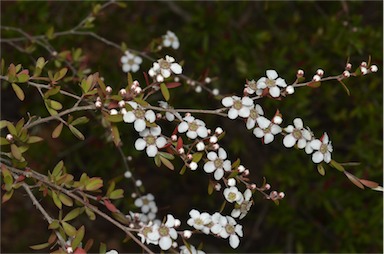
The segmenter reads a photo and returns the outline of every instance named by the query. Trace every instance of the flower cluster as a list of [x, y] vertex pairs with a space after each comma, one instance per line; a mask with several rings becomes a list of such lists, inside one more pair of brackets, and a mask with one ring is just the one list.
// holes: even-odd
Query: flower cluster
[[161, 136], [160, 137], [161, 131], [160, 125], [155, 127], [147, 128], [140, 132], [139, 134], [142, 138], [137, 139], [135, 143], [135, 148], [138, 150], [142, 150], [146, 149], [146, 154], [147, 152], [148, 157], [155, 157], [158, 152], [158, 149], [163, 147], [165, 146], [167, 142], [165, 138]]
[[150, 193], [146, 195], [140, 197], [135, 200], [134, 204], [141, 209], [142, 214], [140, 214], [140, 219], [142, 222], [146, 222], [154, 220], [156, 217], [156, 216], [158, 209], [154, 200], [154, 196]]
[[236, 222], [234, 218], [230, 216], [224, 216], [217, 212], [211, 215], [205, 212], [201, 213], [197, 209], [192, 209], [189, 214], [190, 214], [190, 218], [186, 223], [196, 229], [201, 231], [206, 234], [212, 233], [213, 234], [224, 239], [229, 238], [229, 243], [232, 248], [237, 248], [240, 242], [239, 237], [243, 236], [242, 226]]
[[164, 58], [159, 59], [157, 62], [153, 63], [153, 67], [148, 71], [148, 74], [158, 82], [163, 82], [165, 79], [170, 77], [172, 73], [177, 74], [181, 74], [182, 72], [182, 68], [180, 64], [176, 63], [174, 58], [170, 56], [166, 55], [164, 60]]
[[124, 55], [122, 56], [120, 60], [122, 64], [122, 68], [124, 72], [137, 72], [139, 69], [142, 62], [142, 58], [128, 51], [125, 51]]
[[167, 33], [166, 34], [162, 36], [163, 42], [162, 40], [162, 45], [165, 47], [172, 47], [174, 49], [178, 49], [180, 45], [178, 37], [171, 31], [167, 31]]

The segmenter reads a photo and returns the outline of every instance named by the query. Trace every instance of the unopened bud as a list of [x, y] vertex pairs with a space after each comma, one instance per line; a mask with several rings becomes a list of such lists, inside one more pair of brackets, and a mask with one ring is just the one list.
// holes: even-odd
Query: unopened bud
[[218, 136], [219, 135], [223, 133], [223, 129], [221, 127], [217, 127], [215, 130], [215, 132]]
[[345, 69], [347, 70], [351, 70], [352, 66], [352, 64], [351, 63], [347, 63]]
[[126, 107], [125, 106], [125, 101], [124, 100], [120, 100], [122, 101], [118, 101], [120, 102], [118, 103], [120, 108]]
[[177, 141], [177, 136], [175, 134], [171, 136], [171, 140], [173, 141]]
[[13, 140], [13, 135], [11, 134], [7, 134], [6, 137], [7, 141], [12, 142]]
[[124, 97], [127, 93], [126, 89], [122, 88], [124, 89], [122, 89], [119, 91], [120, 95]]
[[138, 87], [140, 87], [140, 83], [136, 80], [134, 81], [133, 82], [131, 88], [134, 89]]
[[251, 184], [250, 187], [251, 190], [256, 189], [256, 184]]
[[189, 165], [189, 168], [192, 170], [196, 170], [198, 166], [199, 165], [195, 162], [191, 162]]
[[297, 74], [297, 78], [300, 78], [304, 76], [304, 71], [300, 69], [298, 70], [296, 76]]
[[203, 91], [202, 90], [201, 86], [198, 86], [195, 88], [195, 92], [199, 93]]
[[218, 140], [216, 136], [211, 136], [209, 140], [211, 144], [212, 143], [216, 143]]
[[269, 190], [271, 188], [270, 184], [266, 183], [268, 184], [265, 184], [264, 188], [265, 190]]
[[370, 71], [373, 72], [377, 72], [378, 71], [378, 67], [375, 65], [371, 65], [370, 67]]
[[273, 117], [272, 122], [276, 124], [281, 124], [283, 120], [281, 116], [277, 115]]
[[350, 77], [350, 72], [346, 70], [345, 70], [342, 75], [347, 78]]
[[174, 79], [175, 82], [179, 82], [180, 80], [180, 78], [176, 76]]
[[131, 196], [132, 198], [136, 198], [137, 196], [137, 194], [136, 193], [132, 193]]
[[244, 176], [248, 176], [250, 172], [249, 171], [247, 168], [246, 170], [244, 170], [243, 174]]
[[245, 171], [245, 167], [243, 165], [239, 165], [237, 169], [238, 169], [239, 173], [243, 173]]
[[205, 146], [203, 142], [201, 141], [197, 143], [196, 146], [197, 151], [203, 151], [205, 148]]
[[194, 157], [190, 154], [188, 154], [187, 157], [188, 160], [192, 160], [193, 158]]
[[156, 119], [161, 119], [162, 118], [162, 114], [160, 113], [156, 113]]
[[96, 101], [95, 104], [96, 109], [97, 108], [101, 108], [102, 106], [102, 102], [100, 101]]
[[179, 150], [178, 148], [178, 153], [180, 154], [184, 154], [185, 152], [184, 148], [180, 148]]
[[117, 115], [118, 113], [119, 112], [115, 109], [111, 109], [110, 111], [110, 115]]
[[290, 85], [286, 87], [286, 92], [289, 94], [293, 94], [294, 92], [294, 87], [291, 85]]
[[277, 191], [272, 191], [269, 196], [270, 196], [271, 199], [276, 199], [278, 195]]
[[364, 61], [362, 62], [361, 62], [360, 66], [363, 67], [367, 67], [367, 63]]
[[220, 146], [216, 143], [212, 145], [213, 150], [218, 150]]
[[142, 186], [142, 181], [140, 180], [136, 180], [135, 185], [138, 187]]
[[134, 90], [135, 93], [137, 94], [141, 93], [142, 90], [141, 87], [136, 87]]
[[204, 81], [206, 82], [204, 83], [210, 83], [211, 82], [211, 78], [210, 77], [206, 77]]
[[360, 69], [362, 74], [364, 75], [368, 73], [368, 71], [366, 67], [361, 66]]
[[230, 186], [231, 187], [236, 185], [236, 180], [233, 178], [229, 178], [227, 183], [229, 187]]
[[318, 69], [316, 72], [318, 76], [319, 75], [321, 77], [324, 75], [324, 71], [322, 69]]
[[175, 240], [172, 244], [173, 249], [174, 248], [177, 248], [178, 246], [178, 244]]
[[210, 130], [212, 129], [207, 129], [208, 136], [209, 135], [210, 135], [212, 131]]
[[277, 195], [279, 195], [279, 199], [280, 197], [281, 199], [285, 197], [285, 193], [283, 192], [281, 192]]
[[215, 88], [215, 89], [212, 90], [212, 94], [215, 96], [219, 95], [219, 90]]
[[220, 183], [216, 183], [214, 188], [215, 188], [216, 191], [220, 191], [221, 189], [221, 184]]
[[109, 86], [107, 86], [105, 91], [106, 91], [107, 94], [110, 94], [112, 92], [112, 88]]
[[192, 231], [188, 230], [184, 230], [183, 233], [183, 237], [187, 239], [189, 239], [192, 235]]
[[129, 179], [130, 178], [132, 177], [132, 173], [130, 171], [126, 171], [124, 174], [124, 177]]
[[321, 80], [321, 77], [320, 76], [316, 74], [317, 75], [314, 75], [312, 80], [316, 82]]
[[176, 228], [180, 226], [181, 225], [181, 221], [179, 219], [175, 219], [174, 222], [174, 227], [176, 227]]

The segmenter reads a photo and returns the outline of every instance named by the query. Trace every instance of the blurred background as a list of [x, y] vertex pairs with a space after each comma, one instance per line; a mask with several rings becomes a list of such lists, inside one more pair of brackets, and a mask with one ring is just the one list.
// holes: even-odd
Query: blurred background
[[[226, 2], [222, 1], [200, 2], [169, 1], [151, 2], [125, 2], [126, 8], [111, 6], [99, 14], [92, 31], [118, 44], [125, 43], [129, 48], [142, 50], [148, 46], [152, 39], [160, 37], [169, 29], [177, 35], [182, 46], [177, 50], [166, 49], [151, 56], [157, 59], [169, 53], [179, 62], [184, 61], [183, 74], [196, 79], [206, 72], [211, 77], [218, 77], [209, 87], [219, 89], [222, 94], [242, 94], [246, 79], [257, 79], [265, 75], [265, 70], [274, 69], [289, 83], [294, 82], [298, 68], [304, 70], [306, 78], [310, 80], [318, 68], [323, 68], [325, 76], [341, 74], [349, 58], [354, 70], [361, 62], [369, 59], [380, 68], [378, 73], [345, 80], [351, 95], [336, 81], [325, 82], [320, 88], [298, 88], [293, 95], [281, 101], [263, 99], [258, 101], [270, 119], [278, 108], [283, 116], [283, 126], [291, 124], [294, 118], [301, 117], [318, 138], [327, 131], [334, 148], [332, 158], [339, 162], [360, 162], [359, 166], [346, 169], [359, 177], [383, 183], [383, 1], [348, 1]], [[242, 221], [244, 236], [236, 253], [299, 252], [334, 253], [383, 253], [383, 197], [381, 192], [359, 189], [337, 170], [327, 167], [325, 176], [319, 175], [310, 157], [301, 150], [287, 149], [282, 145], [282, 139], [279, 135], [272, 144], [264, 145], [247, 130], [242, 122], [217, 117], [195, 116], [204, 120], [213, 129], [219, 125], [228, 132], [221, 142], [233, 162], [240, 157], [243, 165], [251, 170], [251, 181], [261, 184], [263, 176], [276, 190], [285, 192], [286, 197], [278, 206], [255, 193], [255, 203], [250, 212]], [[133, 188], [130, 182], [122, 177], [124, 169], [119, 153], [111, 142], [107, 142], [102, 127], [88, 125], [80, 128], [87, 138], [80, 143], [68, 130], [64, 130], [61, 139], [51, 140], [49, 135], [58, 123], [48, 123], [33, 130], [48, 140], [43, 144], [36, 145], [27, 155], [31, 167], [44, 173], [63, 159], [69, 171], [78, 177], [84, 172], [91, 176], [102, 176], [105, 180], [116, 179], [118, 186], [129, 193]], [[175, 161], [176, 171], [171, 171], [164, 167], [157, 168], [152, 160], [147, 158], [145, 152], [137, 152], [132, 145], [138, 137], [132, 126], [121, 123], [119, 127], [125, 154], [133, 157], [130, 167], [142, 179], [147, 192], [155, 195], [160, 219], [169, 212], [180, 219], [185, 227], [189, 209], [194, 208], [212, 213], [218, 210], [222, 201], [220, 191], [207, 198], [208, 177], [204, 172], [187, 172], [182, 177], [177, 173], [182, 164]], [[45, 34], [53, 25], [55, 31], [67, 30], [79, 23], [92, 9], [97, 2], [51, 1], [38, 2], [16, 1], [1, 1], [1, 25], [21, 28], [31, 35]], [[1, 252], [32, 252], [27, 246], [45, 242], [49, 234], [46, 223], [23, 192], [19, 191], [12, 199], [1, 206]], [[126, 75], [122, 71], [120, 62], [121, 52], [90, 37], [80, 36], [66, 36], [52, 39], [48, 42], [58, 51], [81, 49], [84, 56], [82, 63], [94, 72], [99, 71], [115, 92], [126, 85]], [[27, 100], [20, 104], [11, 88], [1, 85], [1, 118], [15, 122], [29, 113], [44, 116], [48, 115], [37, 91], [31, 88], [24, 89]], [[132, 241], [121, 242], [125, 235], [100, 219], [92, 223], [84, 217], [74, 225], [86, 224], [86, 237], [106, 242], [109, 247], [124, 253], [141, 251]], [[221, 103], [205, 91], [199, 94], [186, 85], [171, 92], [170, 104], [178, 108], [219, 108]], [[27, 68], [40, 56], [50, 59], [48, 52], [38, 46], [29, 56], [2, 42], [1, 53], [7, 64], [20, 63]], [[190, 242], [197, 245], [204, 240], [203, 251], [221, 253], [233, 251], [225, 240], [196, 236]], [[115, 203], [121, 211], [138, 211], [128, 194], [126, 199]], [[135, 78], [144, 84], [142, 72], [149, 69], [153, 63], [145, 60]], [[17, 33], [2, 30], [1, 38], [20, 37]], [[59, 213], [53, 205], [48, 211], [55, 217]], [[73, 104], [65, 97], [57, 97], [69, 106]], [[165, 134], [170, 134], [174, 128], [170, 126]], [[150, 101], [154, 106], [158, 97]], [[42, 203], [51, 206], [43, 198]]]

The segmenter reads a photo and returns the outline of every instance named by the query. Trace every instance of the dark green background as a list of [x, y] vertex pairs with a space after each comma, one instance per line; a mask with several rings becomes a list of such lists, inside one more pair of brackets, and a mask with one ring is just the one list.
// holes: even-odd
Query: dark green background
[[[209, 76], [219, 78], [212, 85], [225, 94], [241, 95], [246, 79], [257, 79], [265, 74], [266, 69], [274, 69], [289, 83], [294, 82], [297, 69], [303, 69], [309, 80], [318, 68], [323, 68], [326, 76], [341, 74], [349, 57], [354, 69], [370, 56], [379, 69], [377, 74], [345, 80], [352, 96], [347, 95], [341, 85], [335, 81], [325, 82], [319, 89], [301, 88], [281, 102], [265, 99], [258, 101], [270, 119], [278, 108], [283, 115], [283, 126], [290, 124], [295, 117], [301, 117], [318, 138], [327, 131], [334, 146], [333, 158], [340, 162], [360, 162], [362, 165], [347, 169], [359, 177], [382, 182], [383, 72], [383, 2], [365, 1], [238, 2], [126, 2], [127, 8], [110, 7], [99, 15], [92, 30], [118, 44], [125, 42], [130, 48], [143, 50], [153, 38], [161, 36], [171, 29], [180, 38], [181, 47], [176, 51], [168, 49], [152, 57], [159, 58], [169, 53], [179, 61], [184, 60], [183, 74], [197, 79], [204, 71], [209, 70]], [[302, 151], [284, 148], [280, 135], [271, 145], [264, 145], [247, 130], [241, 121], [198, 115], [211, 127], [221, 126], [228, 132], [221, 144], [226, 148], [232, 161], [241, 158], [243, 163], [251, 172], [251, 179], [258, 184], [264, 175], [275, 190], [285, 191], [286, 197], [278, 207], [255, 193], [255, 203], [249, 215], [242, 222], [245, 236], [236, 252], [315, 252], [331, 253], [340, 252], [381, 253], [383, 248], [382, 193], [358, 189], [341, 173], [331, 168], [326, 168], [326, 176], [319, 176], [310, 157]], [[163, 167], [159, 169], [141, 152], [136, 152], [132, 145], [137, 135], [131, 126], [120, 124], [125, 153], [134, 156], [131, 166], [143, 181], [147, 191], [155, 195], [161, 217], [169, 212], [182, 219], [184, 226], [189, 209], [194, 208], [212, 213], [219, 208], [222, 199], [220, 192], [208, 198], [206, 192], [208, 180], [205, 173], [189, 172], [182, 176]], [[106, 180], [123, 175], [124, 169], [118, 153], [111, 143], [105, 142], [102, 127], [90, 125], [81, 128], [87, 139], [80, 143], [66, 130], [59, 141], [48, 140], [47, 144], [37, 145], [28, 153], [31, 166], [44, 172], [63, 159], [71, 172], [78, 176], [84, 171], [93, 176], [103, 176]], [[52, 24], [58, 32], [72, 27], [88, 14], [95, 2], [5, 2], [1, 1], [1, 25], [20, 27], [31, 35], [44, 34]], [[1, 252], [30, 252], [27, 246], [45, 241], [48, 233], [46, 224], [22, 191], [2, 207]], [[87, 58], [87, 63], [94, 72], [99, 71], [105, 78], [107, 84], [117, 90], [125, 86], [125, 77], [119, 65], [120, 51], [85, 36], [66, 36], [49, 41], [59, 51], [81, 47]], [[40, 115], [48, 115], [37, 92], [30, 88], [24, 89], [28, 101], [20, 103], [10, 88], [1, 86], [1, 118], [15, 121], [29, 112]], [[84, 218], [78, 222], [87, 225], [86, 237], [93, 237], [122, 252], [139, 251], [132, 242], [122, 244], [123, 235], [114, 228], [101, 222], [92, 224]], [[171, 104], [178, 108], [220, 108], [220, 102], [206, 93], [196, 94], [186, 86], [171, 93]], [[30, 58], [18, 52], [7, 44], [1, 43], [2, 56], [7, 63], [22, 63], [26, 68], [32, 64]], [[205, 252], [231, 252], [226, 240], [203, 237]], [[37, 127], [36, 133], [48, 137], [57, 123]], [[133, 189], [130, 181], [122, 180], [117, 184], [128, 192]], [[38, 48], [31, 56], [36, 59], [40, 56], [50, 58], [45, 50]], [[127, 201], [116, 203], [120, 209], [126, 212], [133, 207]], [[2, 31], [2, 38], [17, 37], [17, 34]], [[145, 61], [140, 71], [147, 71], [152, 63]], [[134, 78], [144, 83], [143, 75], [134, 73]], [[190, 240], [198, 246], [200, 236]], [[52, 207], [51, 214], [56, 217], [57, 209]], [[170, 127], [165, 133], [172, 133]]]

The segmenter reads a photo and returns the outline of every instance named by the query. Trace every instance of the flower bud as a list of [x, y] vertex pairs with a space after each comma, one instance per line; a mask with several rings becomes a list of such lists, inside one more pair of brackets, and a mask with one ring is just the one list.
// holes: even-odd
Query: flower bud
[[342, 75], [347, 78], [350, 77], [350, 72], [346, 70], [345, 70]]
[[203, 142], [201, 141], [197, 143], [196, 146], [197, 151], [203, 151], [205, 148], [205, 146]]
[[136, 180], [135, 185], [138, 187], [142, 186], [142, 181], [140, 180]]
[[243, 173], [245, 171], [245, 167], [243, 165], [239, 165], [237, 169], [238, 169], [239, 173]]
[[124, 174], [124, 177], [129, 179], [130, 178], [132, 177], [132, 173], [130, 171], [126, 171]]
[[131, 89], [135, 89], [139, 87], [140, 87], [140, 83], [136, 80], [134, 81], [133, 82], [131, 88]]
[[283, 120], [281, 116], [277, 115], [273, 117], [272, 122], [279, 125], [280, 124], [281, 124]]
[[176, 76], [174, 79], [175, 82], [179, 82], [180, 80], [180, 78]]
[[215, 144], [218, 140], [216, 136], [211, 136], [209, 140], [209, 142], [214, 144], [214, 142]]
[[297, 71], [296, 77], [297, 75], [297, 78], [300, 78], [304, 76], [304, 71], [300, 69]]
[[378, 67], [375, 65], [371, 65], [370, 67], [370, 71], [373, 72], [377, 72], [378, 71]]
[[280, 199], [281, 197], [281, 199], [285, 197], [285, 193], [284, 192], [280, 192], [278, 195]]
[[185, 152], [184, 148], [180, 148], [179, 150], [178, 148], [178, 153], [180, 154], [184, 154]]
[[265, 190], [269, 190], [271, 188], [270, 184], [266, 183], [268, 184], [265, 184], [264, 188]]
[[361, 62], [360, 66], [363, 67], [367, 67], [367, 63], [364, 61], [362, 62]]
[[141, 93], [142, 90], [141, 87], [136, 87], [134, 90], [135, 93], [137, 94]]
[[286, 87], [286, 92], [289, 94], [293, 94], [294, 92], [294, 87], [291, 85], [290, 85]]
[[215, 132], [218, 136], [219, 135], [223, 133], [223, 129], [221, 127], [217, 127], [215, 130]]
[[210, 77], [206, 77], [204, 81], [206, 83], [210, 83], [211, 82], [211, 78]]
[[188, 160], [192, 160], [193, 158], [194, 157], [190, 154], [188, 154], [187, 157]]
[[118, 113], [119, 112], [115, 109], [111, 109], [110, 111], [110, 115], [117, 115]]
[[112, 92], [112, 88], [109, 86], [107, 86], [105, 91], [106, 91], [107, 94], [110, 94]]
[[220, 183], [216, 183], [214, 188], [215, 188], [216, 191], [220, 191], [221, 189], [221, 184]]
[[203, 91], [202, 90], [201, 86], [198, 86], [195, 88], [195, 92], [199, 93]]
[[351, 70], [352, 66], [352, 64], [351, 63], [347, 63], [345, 69], [347, 70]]
[[256, 184], [251, 184], [250, 187], [251, 190], [256, 189]]
[[215, 96], [219, 95], [219, 90], [215, 88], [215, 89], [212, 90], [212, 94]]
[[6, 136], [6, 140], [10, 142], [13, 142], [13, 135], [11, 134], [7, 134]]
[[213, 150], [218, 150], [220, 146], [216, 143], [217, 144], [213, 144], [212, 146]]
[[316, 74], [317, 75], [314, 75], [312, 80], [316, 82], [321, 80], [321, 77], [320, 76]]
[[368, 73], [368, 71], [366, 67], [361, 66], [360, 69], [362, 74], [364, 75]]
[[183, 237], [187, 239], [189, 239], [192, 235], [192, 231], [188, 230], [184, 230], [183, 233]]
[[230, 186], [231, 187], [236, 185], [236, 180], [233, 178], [229, 178], [227, 183], [229, 187]]
[[322, 69], [318, 69], [316, 72], [318, 76], [319, 75], [321, 77], [324, 75], [324, 71]]
[[121, 101], [120, 100], [118, 104], [120, 108], [126, 107], [125, 106], [125, 102], [126, 101], [122, 100]]
[[246, 170], [244, 170], [243, 174], [244, 176], [248, 176], [250, 172], [249, 171], [247, 168]]
[[96, 109], [97, 108], [101, 108], [102, 106], [102, 102], [100, 101], [96, 101], [95, 104]]
[[189, 168], [192, 170], [196, 170], [198, 166], [196, 162], [192, 162], [189, 164]]
[[124, 89], [122, 89], [119, 91], [120, 95], [124, 97], [127, 93], [126, 89], [122, 88]]
[[177, 141], [177, 136], [175, 134], [171, 136], [171, 140], [173, 141]]

